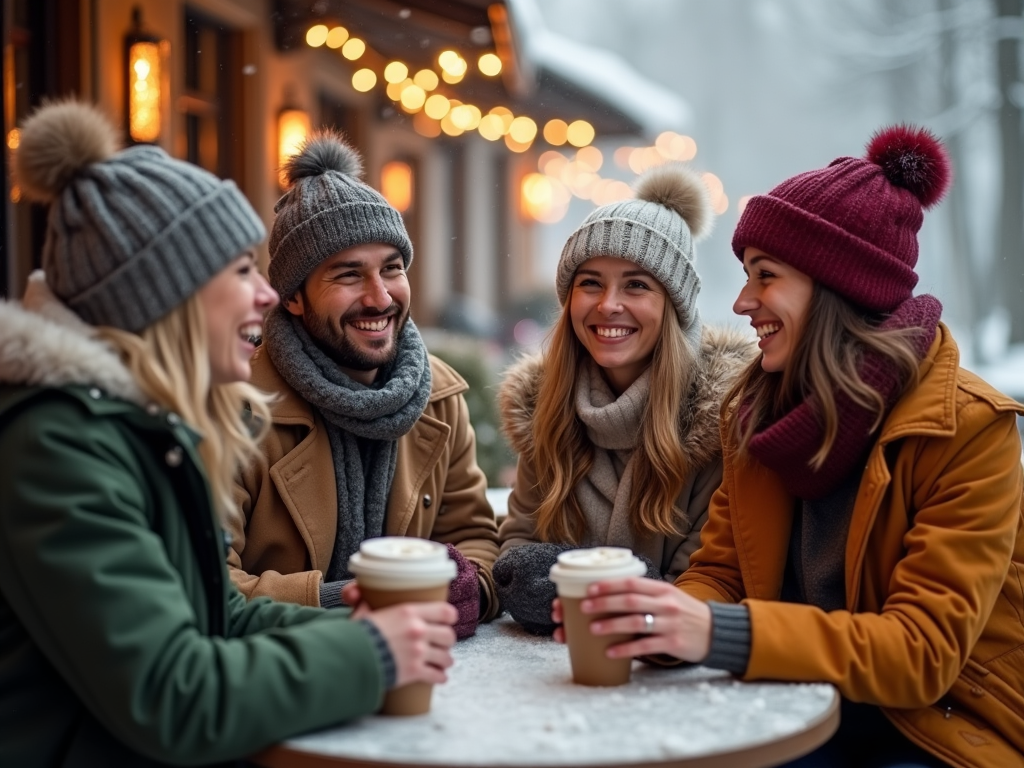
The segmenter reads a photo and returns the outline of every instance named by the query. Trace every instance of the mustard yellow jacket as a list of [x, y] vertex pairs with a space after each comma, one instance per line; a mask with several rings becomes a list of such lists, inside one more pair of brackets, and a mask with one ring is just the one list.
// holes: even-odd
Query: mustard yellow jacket
[[[273, 428], [261, 445], [262, 455], [239, 477], [235, 493], [238, 508], [227, 524], [232, 537], [227, 561], [232, 580], [247, 597], [268, 596], [277, 600], [319, 606], [319, 589], [333, 553], [337, 527], [337, 489], [329, 438], [320, 416], [282, 379], [262, 347], [254, 354], [252, 384], [279, 397], [272, 405]], [[469, 386], [452, 368], [431, 355], [432, 388], [426, 409], [411, 431], [398, 440], [397, 463], [385, 514], [384, 535], [417, 537], [452, 544], [477, 566], [481, 589], [481, 620], [489, 620], [497, 614], [498, 606], [491, 569], [498, 552], [497, 526], [486, 496], [486, 478], [476, 461], [475, 439], [463, 393]]]
[[746, 680], [829, 681], [849, 700], [876, 704], [909, 739], [952, 765], [979, 768], [1024, 767], [1024, 542], [1021, 447], [1015, 419], [1023, 407], [959, 366], [958, 348], [943, 325], [921, 367], [921, 383], [895, 405], [870, 453], [853, 510], [845, 556], [846, 609], [827, 612], [813, 606], [779, 601], [795, 503], [777, 475], [752, 458], [737, 456], [734, 443], [724, 434], [724, 482], [713, 498], [699, 549], [691, 556], [691, 567], [676, 582], [681, 589], [701, 599], [745, 603], [750, 610], [752, 645]]

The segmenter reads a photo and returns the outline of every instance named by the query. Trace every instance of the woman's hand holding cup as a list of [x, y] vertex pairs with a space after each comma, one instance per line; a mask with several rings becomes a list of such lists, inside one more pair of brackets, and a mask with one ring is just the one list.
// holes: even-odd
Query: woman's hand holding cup
[[346, 604], [356, 606], [352, 614], [353, 619], [366, 619], [373, 623], [382, 634], [393, 654], [396, 666], [396, 688], [415, 682], [438, 684], [446, 682], [445, 670], [453, 665], [450, 649], [457, 640], [453, 626], [458, 618], [457, 612], [451, 604], [441, 602], [419, 603], [408, 603], [373, 611], [361, 597], [357, 583], [352, 581], [341, 590]]
[[[647, 578], [632, 577], [594, 582], [587, 587], [587, 598], [580, 603], [580, 610], [585, 614], [619, 614], [612, 617], [595, 620], [589, 627], [594, 635], [635, 634], [635, 639], [609, 647], [606, 654], [611, 658], [633, 657], [663, 653], [690, 662], [700, 662], [708, 655], [711, 635], [711, 615], [709, 605], [688, 595], [669, 583]], [[560, 624], [564, 621], [561, 602], [556, 599], [552, 607], [552, 620]], [[565, 642], [564, 628], [560, 626], [553, 635], [558, 642]]]

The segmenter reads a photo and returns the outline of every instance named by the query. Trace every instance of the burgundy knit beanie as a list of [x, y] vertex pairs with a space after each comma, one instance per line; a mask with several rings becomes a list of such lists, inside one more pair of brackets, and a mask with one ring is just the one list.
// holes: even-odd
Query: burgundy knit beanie
[[926, 129], [902, 125], [883, 128], [870, 139], [865, 159], [841, 157], [824, 168], [803, 173], [784, 181], [767, 194], [751, 198], [741, 216], [732, 240], [733, 250], [742, 261], [744, 247], [753, 246], [803, 272], [854, 303], [874, 312], [890, 312], [910, 297], [919, 277], [914, 270], [918, 257], [917, 234], [923, 221], [922, 210], [938, 202], [950, 184], [951, 163], [940, 141]]

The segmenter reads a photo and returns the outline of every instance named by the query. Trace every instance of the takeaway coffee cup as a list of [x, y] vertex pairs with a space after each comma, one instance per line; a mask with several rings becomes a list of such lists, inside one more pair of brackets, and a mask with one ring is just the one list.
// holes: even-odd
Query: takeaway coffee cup
[[[374, 610], [410, 602], [447, 601], [448, 589], [457, 572], [456, 564], [448, 556], [445, 546], [428, 540], [402, 537], [380, 537], [362, 541], [359, 551], [350, 557], [348, 567], [356, 579], [363, 599]], [[426, 683], [412, 683], [392, 690], [386, 694], [381, 713], [391, 715], [410, 715], [423, 714], [429, 711], [433, 685]]]
[[648, 569], [628, 548], [612, 547], [571, 550], [559, 554], [556, 564], [551, 567], [549, 577], [556, 585], [562, 607], [564, 626], [574, 683], [591, 686], [614, 686], [629, 682], [632, 658], [610, 659], [605, 655], [607, 647], [632, 639], [631, 634], [593, 635], [590, 631], [590, 622], [616, 614], [582, 614], [580, 607], [588, 586], [595, 581], [644, 575]]

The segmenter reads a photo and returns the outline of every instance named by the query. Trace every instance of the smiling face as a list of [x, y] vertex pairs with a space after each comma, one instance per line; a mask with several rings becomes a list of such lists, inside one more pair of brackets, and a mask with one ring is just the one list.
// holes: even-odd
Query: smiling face
[[352, 379], [368, 385], [373, 382], [380, 367], [390, 364], [397, 356], [398, 336], [409, 315], [410, 289], [401, 253], [392, 245], [370, 243], [357, 245], [338, 252], [315, 267], [297, 293], [285, 302], [285, 308], [294, 315], [302, 318], [305, 328], [323, 350]]
[[761, 364], [765, 372], [782, 372], [792, 358], [805, 326], [814, 286], [813, 278], [753, 247], [745, 247], [743, 261], [747, 280], [733, 306], [734, 313], [749, 317], [759, 339], [759, 346], [763, 353]]
[[257, 271], [254, 254], [249, 252], [240, 256], [216, 275], [199, 290], [197, 294], [205, 317], [211, 372], [211, 383], [215, 385], [249, 380], [251, 374], [250, 359], [255, 349], [255, 339], [262, 336], [263, 315], [278, 303], [278, 296], [263, 276]]
[[578, 267], [572, 283], [569, 306], [570, 319], [577, 338], [604, 372], [613, 389], [621, 395], [651, 363], [655, 347], [661, 335], [666, 308], [667, 294], [661, 284], [632, 261], [616, 257], [601, 256], [589, 259]]

